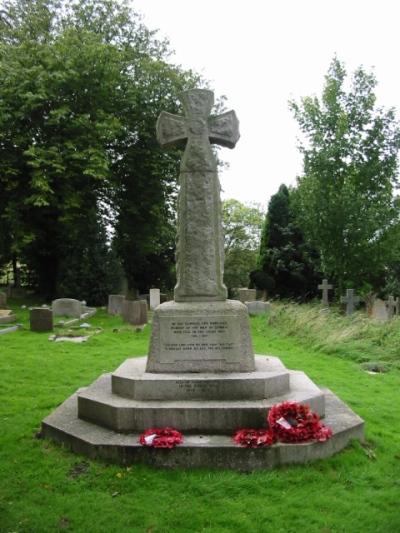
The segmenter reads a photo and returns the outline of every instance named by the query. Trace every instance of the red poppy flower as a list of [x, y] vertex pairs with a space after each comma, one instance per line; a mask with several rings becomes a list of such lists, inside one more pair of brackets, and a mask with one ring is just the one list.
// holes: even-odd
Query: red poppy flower
[[169, 427], [163, 428], [152, 428], [148, 429], [141, 434], [139, 438], [139, 443], [144, 446], [158, 448], [172, 448], [177, 445], [183, 443], [183, 435], [178, 431], [174, 429]]

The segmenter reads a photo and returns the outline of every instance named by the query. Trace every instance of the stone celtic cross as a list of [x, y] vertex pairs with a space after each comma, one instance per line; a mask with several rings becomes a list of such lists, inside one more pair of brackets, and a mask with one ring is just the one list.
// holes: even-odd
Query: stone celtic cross
[[322, 290], [322, 303], [325, 307], [329, 306], [329, 299], [328, 294], [329, 290], [333, 289], [332, 285], [328, 283], [327, 279], [323, 279], [323, 280], [322, 284], [319, 284], [318, 287], [319, 290]]
[[176, 258], [177, 266], [177, 282], [174, 292], [174, 298], [176, 302], [191, 301], [219, 301], [227, 299], [227, 291], [223, 281], [223, 266], [224, 260], [220, 194], [220, 186], [217, 173], [217, 163], [211, 148], [211, 143], [233, 148], [239, 138], [239, 122], [233, 110], [217, 116], [209, 116], [215, 99], [211, 90], [193, 89], [180, 94], [179, 98], [183, 106], [185, 116], [178, 116], [162, 111], [157, 122], [157, 138], [162, 147], [186, 140], [186, 147], [181, 163], [179, 180], [180, 184], [178, 203], [178, 229]]

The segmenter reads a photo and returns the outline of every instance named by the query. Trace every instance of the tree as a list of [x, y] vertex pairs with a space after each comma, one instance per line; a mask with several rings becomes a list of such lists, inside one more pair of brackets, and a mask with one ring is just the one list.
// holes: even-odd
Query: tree
[[293, 194], [283, 183], [276, 194], [272, 196], [269, 202], [268, 209], [263, 227], [261, 241], [257, 263], [258, 268], [251, 273], [251, 279], [258, 288], [266, 290], [272, 296], [277, 296], [285, 298], [293, 298], [308, 299], [316, 294], [319, 275], [317, 268], [318, 257], [314, 249], [309, 246], [304, 240], [303, 235], [296, 222], [291, 200]]
[[[165, 156], [155, 147], [154, 134], [156, 116], [161, 108], [172, 110], [177, 106], [175, 93], [197, 82], [196, 76], [168, 63], [169, 50], [166, 42], [160, 42], [142, 24], [127, 2], [113, 2], [109, 0], [84, 0], [77, 2], [50, 0], [10, 0], [3, 5], [7, 23], [0, 36], [0, 217], [4, 231], [0, 243], [0, 264], [10, 261], [26, 263], [35, 276], [39, 292], [51, 296], [66, 288], [74, 278], [98, 269], [96, 253], [87, 254], [87, 250], [110, 249], [106, 229], [115, 228], [114, 241], [133, 288], [170, 276], [170, 258], [174, 246], [171, 232], [178, 160], [178, 152], [174, 151]], [[87, 257], [85, 267], [79, 264], [79, 257]], [[156, 253], [161, 268], [154, 268], [157, 262], [151, 254]], [[106, 283], [99, 272], [96, 284]], [[88, 287], [94, 280], [90, 277], [82, 285]]]
[[295, 202], [299, 220], [306, 236], [320, 253], [322, 268], [325, 275], [335, 280], [340, 292], [347, 286], [359, 288], [366, 284], [371, 287], [380, 286], [386, 265], [392, 253], [390, 234], [398, 223], [399, 211], [395, 206], [393, 194], [397, 179], [397, 155], [400, 144], [400, 131], [393, 109], [384, 110], [375, 106], [376, 98], [374, 93], [376, 78], [361, 67], [354, 72], [350, 88], [346, 90], [346, 72], [342, 63], [336, 57], [330, 65], [321, 99], [314, 97], [304, 97], [300, 103], [289, 102], [305, 138], [300, 147], [304, 160], [304, 174], [299, 178]]
[[255, 205], [247, 206], [234, 199], [230, 199], [223, 202], [223, 226], [225, 238], [224, 242], [225, 260], [225, 265], [224, 280], [229, 290], [238, 287], [247, 287], [249, 284], [249, 274], [255, 267], [263, 217], [263, 214], [259, 206]]

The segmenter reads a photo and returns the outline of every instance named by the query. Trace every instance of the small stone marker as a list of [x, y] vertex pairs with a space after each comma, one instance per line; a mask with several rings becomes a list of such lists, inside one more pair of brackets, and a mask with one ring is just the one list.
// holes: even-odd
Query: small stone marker
[[239, 296], [239, 300], [243, 303], [247, 302], [256, 301], [256, 295], [257, 291], [255, 289], [239, 288], [238, 290]]
[[30, 330], [36, 332], [47, 332], [53, 330], [53, 313], [51, 309], [45, 308], [39, 307], [41, 308], [34, 308], [30, 309]]
[[5, 293], [1, 292], [0, 293], [0, 309], [5, 309], [6, 307], [7, 301], [7, 297]]
[[252, 315], [259, 315], [266, 314], [270, 309], [270, 304], [260, 300], [258, 301], [254, 301], [246, 302], [246, 305], [248, 309], [249, 314]]
[[82, 313], [82, 304], [79, 300], [67, 298], [62, 298], [52, 301], [52, 306], [53, 316], [68, 316], [78, 318], [80, 318]]
[[379, 298], [375, 298], [372, 305], [372, 310], [371, 315], [373, 319], [382, 321], [386, 321], [390, 318], [389, 317], [388, 309], [386, 304], [383, 300]]
[[389, 295], [388, 300], [385, 302], [387, 306], [388, 316], [388, 320], [392, 319], [397, 309], [397, 303], [393, 296], [394, 295]]
[[113, 315], [120, 315], [122, 314], [122, 310], [124, 299], [125, 301], [125, 296], [123, 295], [117, 294], [119, 295], [109, 295], [108, 298], [108, 305], [107, 310], [108, 314]]
[[340, 298], [341, 303], [346, 303], [346, 315], [349, 316], [354, 312], [355, 305], [356, 305], [360, 302], [360, 298], [356, 295], [355, 294], [354, 289], [347, 289], [346, 292], [346, 296]]
[[[122, 318], [124, 322], [134, 325], [142, 325], [144, 318], [144, 311], [143, 300], [124, 300], [122, 307]], [[147, 304], [145, 301], [146, 307], [146, 316], [147, 314]]]
[[156, 288], [153, 288], [149, 290], [150, 296], [150, 309], [153, 310], [159, 305], [160, 305], [160, 289]]
[[321, 302], [324, 307], [328, 307], [329, 305], [329, 290], [333, 289], [333, 285], [329, 284], [327, 279], [323, 279], [322, 284], [318, 285], [318, 289], [323, 291], [322, 292], [322, 298]]

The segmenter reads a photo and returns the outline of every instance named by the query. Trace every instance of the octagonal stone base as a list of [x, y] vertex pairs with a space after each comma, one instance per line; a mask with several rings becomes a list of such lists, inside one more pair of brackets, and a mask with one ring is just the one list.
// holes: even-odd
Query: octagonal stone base
[[[330, 456], [343, 448], [352, 438], [363, 440], [364, 422], [332, 393], [316, 386], [303, 372], [287, 370], [277, 358], [256, 355], [256, 371], [247, 373], [198, 375], [186, 374], [158, 375], [145, 372], [146, 358], [129, 359], [112, 374], [105, 374], [88, 387], [80, 390], [68, 399], [42, 422], [42, 435], [64, 444], [76, 452], [124, 464], [137, 462], [166, 467], [209, 467], [228, 468], [243, 471], [271, 468], [282, 464], [301, 463]], [[333, 429], [333, 437], [325, 443], [279, 444], [258, 449], [239, 448], [231, 439], [235, 430], [245, 427], [265, 428], [268, 410], [274, 403], [291, 400], [307, 404], [324, 419], [324, 423]], [[151, 427], [163, 427], [169, 425], [182, 431], [185, 439], [183, 445], [170, 450], [149, 449], [138, 445], [139, 433]], [[215, 393], [214, 399], [198, 398], [200, 380], [210, 381], [204, 389]], [[252, 399], [240, 397], [244, 390], [250, 390], [252, 382], [257, 392]], [[261, 390], [279, 393], [271, 397], [262, 394]], [[233, 384], [233, 391], [229, 392], [229, 383]], [[221, 398], [215, 392], [221, 389]], [[154, 399], [164, 394], [166, 398]]]

